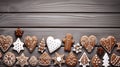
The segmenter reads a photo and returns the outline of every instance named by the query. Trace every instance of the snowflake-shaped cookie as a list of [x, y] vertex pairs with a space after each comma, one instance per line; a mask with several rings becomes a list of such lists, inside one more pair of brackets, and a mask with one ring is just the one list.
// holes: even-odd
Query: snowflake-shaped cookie
[[72, 46], [74, 47], [73, 50], [74, 51], [77, 53], [81, 52], [82, 50], [81, 51], [82, 46], [78, 43]]
[[21, 50], [24, 50], [24, 46], [23, 48], [24, 43], [22, 42], [21, 42], [20, 38], [17, 38], [16, 42], [13, 43], [14, 47], [13, 46], [13, 50], [16, 50], [19, 54]]

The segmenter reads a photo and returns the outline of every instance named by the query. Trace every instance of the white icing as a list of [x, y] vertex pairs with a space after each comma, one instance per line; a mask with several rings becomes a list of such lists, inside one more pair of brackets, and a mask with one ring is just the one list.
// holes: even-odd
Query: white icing
[[14, 47], [13, 46], [13, 50], [16, 50], [18, 53], [22, 50], [24, 50], [24, 46], [23, 48], [24, 43], [22, 42], [21, 42], [20, 38], [17, 38], [16, 42], [13, 43]]
[[57, 57], [57, 61], [61, 62], [60, 61], [62, 60], [61, 57]]
[[47, 39], [47, 46], [49, 50], [50, 53], [54, 52], [56, 50], [61, 47], [61, 40], [59, 39], [55, 39], [51, 36], [50, 35]]

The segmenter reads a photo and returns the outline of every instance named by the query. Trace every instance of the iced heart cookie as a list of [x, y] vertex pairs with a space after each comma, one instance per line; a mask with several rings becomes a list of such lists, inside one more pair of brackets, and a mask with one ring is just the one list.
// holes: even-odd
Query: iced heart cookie
[[110, 54], [112, 50], [115, 45], [115, 42], [116, 40], [114, 36], [109, 36], [106, 38], [101, 38], [100, 43], [105, 50]]
[[91, 52], [93, 49], [96, 43], [96, 38], [97, 40], [96, 36], [92, 35], [89, 36], [89, 37], [85, 35], [81, 37], [80, 41], [83, 47], [89, 52]]
[[25, 40], [25, 44], [29, 51], [32, 52], [33, 52], [33, 51], [35, 48], [37, 44], [38, 39], [37, 38], [36, 36], [26, 36], [24, 42]]
[[0, 35], [0, 47], [4, 53], [5, 52], [9, 49], [9, 48], [11, 45], [13, 41], [13, 40], [12, 36], [7, 35], [9, 36]]
[[47, 39], [47, 46], [50, 53], [54, 52], [56, 50], [61, 47], [61, 40], [59, 39], [55, 39], [51, 36], [50, 35]]

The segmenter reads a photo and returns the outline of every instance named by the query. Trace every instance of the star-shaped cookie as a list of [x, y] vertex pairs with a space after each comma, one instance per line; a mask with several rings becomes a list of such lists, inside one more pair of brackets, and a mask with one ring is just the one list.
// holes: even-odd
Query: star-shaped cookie
[[54, 61], [55, 66], [57, 64], [61, 67], [61, 64], [64, 63], [65, 63], [64, 56], [64, 54], [61, 54], [60, 56], [60, 54], [56, 52], [55, 54], [56, 56], [52, 58]]
[[26, 57], [23, 52], [21, 55], [22, 56], [17, 57], [16, 56], [17, 60], [16, 64], [18, 64], [22, 67], [25, 67], [23, 66], [28, 65], [28, 58], [30, 57]]
[[22, 42], [21, 42], [20, 38], [17, 38], [16, 42], [13, 43], [14, 47], [13, 46], [13, 50], [16, 50], [19, 54], [21, 50], [24, 50], [24, 46], [23, 48], [24, 43]]

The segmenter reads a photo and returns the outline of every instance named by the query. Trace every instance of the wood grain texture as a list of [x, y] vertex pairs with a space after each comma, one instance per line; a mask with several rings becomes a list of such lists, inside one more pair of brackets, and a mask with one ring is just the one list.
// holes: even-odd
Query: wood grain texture
[[120, 0], [0, 0], [0, 12], [120, 12]]
[[66, 27], [74, 28], [79, 27], [77, 28], [82, 27], [120, 27], [120, 14], [104, 14], [106, 13], [99, 14], [83, 13], [85, 14], [79, 13], [19, 13], [21, 14], [15, 13], [10, 14], [2, 13], [0, 15], [0, 27], [37, 27], [35, 28], [40, 27], [47, 27], [45, 28], [52, 27], [59, 27], [57, 28], [61, 27], [65, 28]]
[[[97, 38], [97, 43], [92, 53], [88, 53], [83, 47], [82, 49], [82, 53], [78, 54], [77, 55], [78, 59], [80, 58], [83, 52], [86, 52], [89, 58], [91, 59], [94, 54], [96, 54], [96, 49], [99, 47], [101, 47], [99, 43], [99, 41], [102, 37], [106, 37], [110, 35], [116, 36], [115, 37], [118, 43], [120, 40], [120, 0], [0, 0], [0, 34], [6, 35], [10, 35], [14, 38], [14, 42], [16, 39], [14, 33], [17, 27], [21, 27], [24, 31], [24, 34], [22, 38], [21, 39], [24, 43], [24, 40], [25, 36], [30, 35], [30, 36], [34, 35], [37, 36], [38, 40], [38, 45], [42, 37], [46, 38], [45, 39], [49, 36], [53, 36], [54, 38], [58, 38], [61, 40], [64, 38], [66, 33], [70, 33], [73, 34], [73, 39], [75, 40], [75, 44], [78, 43], [79, 43], [80, 39], [83, 35], [87, 35], [87, 36], [91, 35], [95, 35]], [[28, 50], [24, 45], [25, 50], [21, 52], [25, 53], [25, 55], [29, 57], [33, 55], [34, 55], [37, 57], [38, 57], [42, 54], [37, 51], [38, 46], [36, 46], [36, 48], [31, 54]], [[64, 45], [62, 42], [62, 47], [55, 51], [65, 55], [65, 57], [67, 56], [69, 52], [65, 52], [64, 49]], [[17, 56], [21, 55], [19, 54], [13, 50], [13, 44], [8, 51], [12, 52]], [[116, 45], [113, 50], [112, 53], [114, 53], [118, 55], [120, 55], [120, 53], [116, 51]], [[0, 67], [8, 67], [2, 62], [0, 62]], [[47, 50], [46, 50], [50, 55], [52, 58], [54, 55], [54, 53], [50, 54], [47, 47]], [[52, 61], [52, 64], [48, 67], [57, 67], [59, 66], [54, 66]], [[63, 67], [67, 67], [66, 64], [63, 64]], [[78, 62], [77, 67], [81, 67]], [[18, 66], [14, 65], [13, 67], [20, 67]], [[91, 62], [89, 67], [92, 67]], [[111, 65], [110, 67], [115, 67]], [[29, 66], [24, 66], [27, 67], [31, 67]], [[110, 53], [109, 58], [111, 55]], [[36, 66], [39, 67], [41, 66]]]

